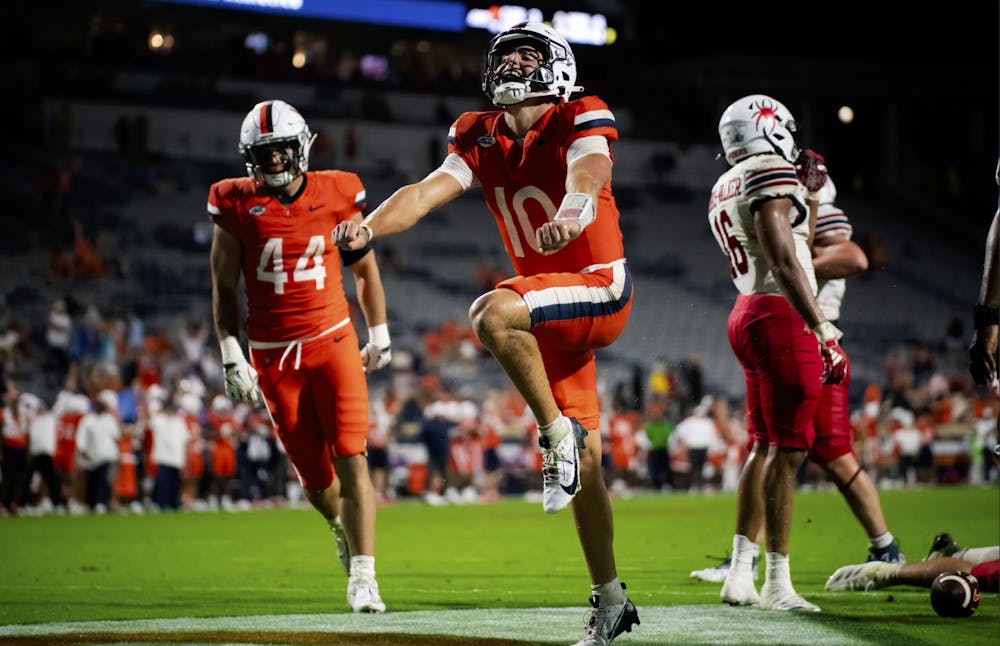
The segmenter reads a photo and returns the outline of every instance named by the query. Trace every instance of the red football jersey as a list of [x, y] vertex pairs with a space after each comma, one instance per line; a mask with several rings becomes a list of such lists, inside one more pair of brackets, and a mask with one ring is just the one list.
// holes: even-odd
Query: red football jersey
[[573, 242], [554, 254], [542, 255], [538, 250], [534, 231], [554, 216], [566, 193], [567, 151], [574, 142], [584, 137], [603, 136], [610, 142], [617, 140], [618, 135], [613, 115], [603, 100], [589, 96], [556, 105], [542, 116], [525, 137], [523, 147], [519, 146], [501, 111], [463, 113], [456, 121], [449, 136], [449, 152], [461, 157], [481, 184], [486, 202], [494, 217], [508, 254], [518, 275], [526, 276], [551, 272], [577, 272], [591, 265], [608, 263], [623, 257], [622, 235], [619, 226], [619, 214], [612, 195], [610, 182], [602, 189], [597, 205], [597, 219]]
[[288, 341], [316, 336], [349, 317], [348, 306], [343, 290], [339, 250], [329, 239], [333, 228], [341, 221], [350, 219], [366, 206], [366, 192], [357, 174], [340, 171], [313, 171], [305, 174], [306, 182], [300, 194], [290, 203], [283, 202], [266, 189], [258, 188], [252, 178], [225, 179], [212, 185], [208, 196], [208, 211], [212, 220], [241, 242], [243, 249], [243, 271], [248, 303], [248, 337], [254, 341], [271, 342]]

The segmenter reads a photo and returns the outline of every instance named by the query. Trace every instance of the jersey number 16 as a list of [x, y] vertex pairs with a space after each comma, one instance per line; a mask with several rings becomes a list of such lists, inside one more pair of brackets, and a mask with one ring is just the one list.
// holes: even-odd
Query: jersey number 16
[[737, 238], [730, 232], [733, 224], [731, 219], [724, 209], [711, 215], [712, 224], [717, 239], [729, 257], [731, 265], [731, 277], [734, 279], [746, 273], [748, 269], [748, 257], [745, 250]]

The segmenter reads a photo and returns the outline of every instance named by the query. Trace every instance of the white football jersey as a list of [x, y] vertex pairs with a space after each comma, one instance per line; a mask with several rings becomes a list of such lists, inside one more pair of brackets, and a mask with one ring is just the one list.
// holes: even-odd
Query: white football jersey
[[812, 292], [816, 294], [816, 282], [808, 241], [809, 230], [808, 213], [804, 200], [806, 188], [798, 181], [793, 165], [774, 153], [752, 156], [740, 162], [720, 177], [713, 188], [709, 205], [709, 225], [716, 240], [729, 260], [732, 280], [741, 294], [781, 294], [780, 287], [771, 272], [756, 233], [752, 207], [762, 200], [773, 198], [788, 198], [792, 200], [791, 223], [796, 257], [806, 273]]
[[[836, 188], [832, 180], [828, 177], [826, 183], [817, 194], [819, 201], [819, 205], [815, 231], [815, 239], [833, 236], [843, 236], [850, 241], [852, 233], [852, 228], [845, 213], [834, 204], [837, 195]], [[841, 307], [846, 291], [846, 279], [841, 278], [818, 282], [819, 290], [816, 299], [819, 306], [827, 320], [834, 321], [839, 320]]]

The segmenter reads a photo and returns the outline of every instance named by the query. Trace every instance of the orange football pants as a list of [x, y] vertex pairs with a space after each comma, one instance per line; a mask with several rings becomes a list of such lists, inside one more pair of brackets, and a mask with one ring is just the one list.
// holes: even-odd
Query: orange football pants
[[631, 276], [625, 261], [618, 261], [610, 266], [586, 273], [551, 273], [515, 277], [499, 283], [496, 287], [510, 289], [521, 295], [531, 312], [532, 323], [531, 332], [537, 339], [546, 372], [555, 400], [565, 416], [576, 418], [586, 430], [599, 429], [600, 414], [594, 350], [611, 344], [619, 337], [626, 325], [631, 311], [633, 288]]
[[324, 491], [334, 481], [333, 458], [365, 454], [369, 424], [367, 386], [360, 358], [358, 338], [352, 324], [348, 324], [324, 336], [305, 342], [297, 349], [284, 346], [272, 349], [251, 348], [251, 362], [258, 372], [260, 386], [275, 424], [278, 436], [297, 471], [303, 487], [313, 491]]

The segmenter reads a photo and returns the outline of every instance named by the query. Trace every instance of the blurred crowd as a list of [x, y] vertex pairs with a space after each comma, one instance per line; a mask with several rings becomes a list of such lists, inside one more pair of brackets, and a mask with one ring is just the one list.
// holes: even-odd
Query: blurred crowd
[[[53, 303], [43, 349], [14, 343], [21, 353], [43, 356], [35, 384], [53, 384], [53, 394], [26, 391], [9, 373], [19, 354], [5, 349], [0, 377], [3, 396], [0, 495], [3, 514], [143, 512], [154, 510], [234, 510], [277, 505], [298, 505], [302, 498], [297, 477], [274, 433], [266, 409], [230, 402], [225, 396], [220, 361], [205, 317], [194, 316], [153, 330], [135, 312], [101, 314], [95, 306], [79, 307], [69, 296]], [[496, 367], [466, 325], [449, 320], [423, 333], [420, 348], [399, 352], [389, 373], [370, 382], [369, 466], [381, 505], [406, 497], [437, 505], [491, 502], [506, 496], [534, 496], [541, 490], [541, 457], [537, 447], [537, 427], [523, 399], [501, 379], [486, 379]], [[852, 412], [856, 454], [881, 487], [996, 482], [997, 392], [972, 386], [969, 379], [947, 368], [950, 351], [945, 343], [898, 348], [884, 359], [884, 381], [867, 385]], [[704, 383], [697, 358], [638, 366], [630, 380], [602, 385], [604, 468], [611, 495], [625, 496], [640, 491], [704, 493], [734, 490], [749, 447], [742, 402], [714, 392]], [[821, 470], [807, 463], [799, 473], [801, 487], [828, 487]]]

